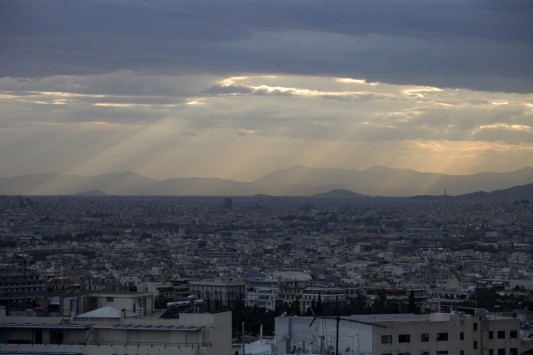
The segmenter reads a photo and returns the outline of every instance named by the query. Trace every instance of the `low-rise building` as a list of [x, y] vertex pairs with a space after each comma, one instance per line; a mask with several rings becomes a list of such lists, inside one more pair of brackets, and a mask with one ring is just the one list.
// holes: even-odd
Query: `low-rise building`
[[318, 303], [340, 303], [345, 302], [347, 298], [345, 289], [339, 288], [313, 287], [307, 287], [304, 291], [301, 298], [300, 303], [300, 311], [303, 313], [307, 311], [308, 309], [314, 305], [318, 305]]
[[244, 301], [245, 292], [245, 282], [238, 280], [213, 279], [209, 280], [192, 281], [189, 283], [191, 294], [197, 296], [199, 299], [203, 299], [211, 309], [222, 308], [233, 308], [237, 302], [240, 302]]
[[399, 314], [360, 315], [340, 318], [338, 323], [335, 317], [276, 317], [275, 331], [278, 354], [297, 352], [321, 353], [334, 350], [337, 346], [336, 337], [338, 333], [338, 348], [347, 353], [389, 355], [428, 354], [455, 354], [459, 355], [504, 354], [516, 355], [520, 346], [519, 332], [520, 328], [519, 320], [512, 318], [491, 316], [477, 309], [474, 314], [458, 313], [434, 313], [425, 315]]
[[31, 308], [33, 299], [31, 295], [35, 294], [37, 292], [43, 292], [46, 290], [46, 286], [41, 276], [34, 271], [24, 267], [2, 264], [0, 267], [0, 304], [8, 306], [12, 308]]
[[275, 281], [262, 280], [248, 279], [246, 281], [245, 302], [245, 306], [250, 307], [255, 307], [264, 308], [267, 310], [274, 311], [276, 308], [276, 303], [278, 298], [279, 288], [278, 283]]
[[87, 312], [66, 317], [59, 316], [47, 317], [10, 314], [5, 307], [0, 307], [0, 353], [39, 353], [95, 355], [128, 354], [169, 355], [173, 354], [186, 355], [231, 354], [231, 312], [199, 312], [193, 313], [183, 312], [178, 314], [165, 312], [153, 313], [151, 308], [146, 308], [143, 314], [131, 311], [129, 305], [138, 303], [139, 298], [130, 294], [129, 301], [125, 294], [97, 296], [96, 300], [113, 298], [114, 307], [109, 304]]

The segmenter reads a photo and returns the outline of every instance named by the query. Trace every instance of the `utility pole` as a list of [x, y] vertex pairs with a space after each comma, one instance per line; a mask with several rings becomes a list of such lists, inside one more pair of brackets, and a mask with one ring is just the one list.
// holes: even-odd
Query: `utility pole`
[[336, 355], [339, 355], [339, 327], [341, 318], [337, 307], [336, 324]]
[[[344, 321], [356, 323], [363, 324], [370, 326], [381, 328], [389, 328], [390, 326], [380, 324], [371, 322], [360, 321], [353, 319], [345, 318], [341, 318], [338, 306], [337, 305], [336, 313], [336, 317], [328, 316], [315, 316], [313, 311], [311, 307], [311, 311], [313, 314], [313, 319], [309, 325], [310, 328], [314, 322], [317, 318], [324, 319], [336, 319], [336, 336], [335, 343], [336, 341], [335, 355], [339, 355], [339, 336], [340, 320]], [[358, 349], [359, 347], [359, 338], [358, 340]], [[328, 352], [329, 354], [329, 349]]]
[[245, 355], [245, 341], [244, 337], [245, 327], [245, 322], [242, 322], [242, 332], [241, 336], [242, 346], [242, 354]]

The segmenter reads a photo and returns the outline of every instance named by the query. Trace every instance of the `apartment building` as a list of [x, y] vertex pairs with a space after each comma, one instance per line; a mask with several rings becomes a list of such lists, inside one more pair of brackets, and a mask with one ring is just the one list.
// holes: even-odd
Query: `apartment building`
[[96, 302], [108, 300], [109, 304], [87, 312], [68, 316], [41, 316], [37, 314], [21, 315], [10, 312], [4, 307], [0, 307], [0, 354], [66, 354], [95, 355], [130, 354], [163, 355], [200, 355], [231, 354], [231, 312], [210, 312], [192, 313], [184, 312], [177, 314], [167, 315], [163, 312], [154, 313], [148, 306], [141, 312], [131, 310], [134, 305], [138, 305], [144, 295], [131, 294], [128, 300], [127, 294], [106, 294], [97, 296]]
[[33, 295], [37, 293], [40, 293], [46, 290], [46, 286], [41, 276], [37, 273], [27, 268], [4, 264], [0, 264], [0, 304], [7, 305], [13, 308], [23, 308], [32, 307]]
[[203, 299], [211, 309], [220, 308], [233, 308], [237, 302], [244, 301], [245, 293], [245, 282], [238, 280], [214, 279], [210, 280], [191, 281], [189, 284], [191, 294], [197, 296], [199, 299]]
[[[387, 355], [442, 355], [446, 354], [467, 355], [487, 354], [500, 355], [517, 355], [520, 344], [519, 333], [520, 325], [518, 320], [512, 318], [492, 316], [477, 310], [474, 314], [458, 313], [434, 313], [425, 315], [399, 314], [360, 315], [341, 318], [339, 322], [339, 349], [349, 353]], [[334, 317], [277, 317], [275, 332], [279, 355], [295, 351], [320, 353], [334, 350], [337, 345], [337, 321]]]
[[278, 299], [279, 289], [278, 282], [275, 281], [248, 279], [246, 281], [245, 302], [245, 306], [250, 307], [256, 307], [263, 308], [270, 311], [274, 311], [276, 308], [276, 303]]
[[300, 311], [303, 313], [307, 311], [313, 304], [317, 305], [319, 302], [324, 303], [334, 303], [338, 302], [341, 303], [346, 301], [346, 292], [344, 289], [340, 288], [314, 287], [306, 287], [302, 295], [300, 302]]

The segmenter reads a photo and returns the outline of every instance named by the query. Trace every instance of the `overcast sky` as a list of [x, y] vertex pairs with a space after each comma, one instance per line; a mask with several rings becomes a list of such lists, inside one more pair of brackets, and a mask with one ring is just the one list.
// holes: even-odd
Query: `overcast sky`
[[467, 174], [484, 171], [511, 171], [533, 164], [533, 1], [525, 0], [197, 0], [186, 1], [82, 0], [0, 0], [0, 177], [47, 172], [89, 175], [130, 170], [152, 178], [203, 176], [250, 181], [272, 171], [298, 164], [316, 167], [332, 167], [361, 170], [377, 165], [453, 174]]

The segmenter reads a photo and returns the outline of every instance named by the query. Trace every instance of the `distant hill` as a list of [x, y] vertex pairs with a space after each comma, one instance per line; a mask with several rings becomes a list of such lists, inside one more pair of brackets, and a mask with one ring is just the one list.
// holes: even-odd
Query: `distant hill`
[[[346, 189], [368, 195], [398, 196], [433, 195], [443, 195], [446, 189], [447, 195], [458, 195], [480, 191], [492, 191], [533, 182], [533, 168], [530, 167], [507, 173], [483, 173], [471, 175], [449, 175], [433, 173], [426, 173], [403, 169], [395, 169], [383, 167], [375, 167], [362, 171], [338, 169], [313, 168], [301, 166], [295, 166], [290, 168], [276, 171], [253, 182], [268, 191], [274, 187], [282, 194], [289, 195], [292, 186], [299, 186], [303, 184], [314, 187], [318, 193], [336, 189]], [[288, 187], [284, 190], [280, 191], [282, 187]]]
[[324, 198], [357, 198], [366, 197], [363, 195], [349, 190], [341, 189], [336, 189], [323, 193], [313, 195], [313, 197]]
[[473, 192], [475, 193], [461, 195], [456, 197], [456, 199], [464, 201], [513, 201], [528, 200], [533, 201], [533, 183], [524, 185], [516, 186], [506, 189], [498, 190], [490, 192]]
[[124, 172], [96, 175], [88, 177], [84, 177], [76, 175], [61, 175], [49, 173], [20, 176], [4, 178], [0, 178], [0, 193], [14, 195], [74, 195], [82, 192], [96, 190], [108, 191], [109, 193], [117, 195], [128, 195], [141, 194], [158, 180], [150, 179], [130, 171]]
[[[91, 191], [101, 191], [113, 195], [160, 195], [183, 196], [250, 196], [260, 194], [272, 196], [315, 196], [343, 198], [378, 196], [441, 196], [446, 191], [448, 196], [457, 196], [477, 192], [478, 198], [484, 194], [479, 191], [494, 192], [494, 196], [502, 197], [504, 193], [495, 191], [533, 183], [533, 168], [530, 167], [507, 173], [483, 173], [472, 175], [450, 175], [418, 172], [411, 170], [376, 167], [361, 171], [341, 169], [312, 168], [299, 165], [274, 172], [252, 182], [244, 182], [212, 178], [178, 178], [163, 180], [150, 179], [131, 171], [97, 175], [85, 177], [76, 175], [61, 175], [49, 173], [11, 177], [0, 177], [0, 194], [11, 195], [74, 195]], [[513, 191], [505, 192], [510, 196], [518, 195]]]
[[233, 195], [251, 195], [257, 192], [252, 184], [245, 182], [240, 182], [222, 179], [206, 178], [176, 178], [157, 182], [145, 190], [144, 194], [155, 195]]

